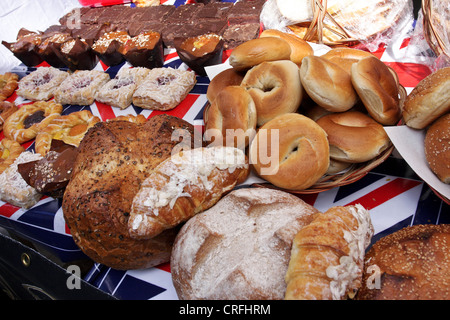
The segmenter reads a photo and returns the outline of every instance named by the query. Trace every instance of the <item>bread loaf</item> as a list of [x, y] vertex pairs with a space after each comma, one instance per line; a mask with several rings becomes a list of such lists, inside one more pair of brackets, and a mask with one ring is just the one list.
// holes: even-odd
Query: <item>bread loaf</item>
[[149, 239], [155, 237], [163, 231], [172, 228], [214, 205], [223, 195], [245, 180], [248, 175], [248, 163], [245, 155], [242, 150], [232, 147], [217, 146], [217, 147], [198, 148], [182, 151], [161, 162], [143, 182], [133, 201], [128, 223], [129, 233], [133, 238], [142, 239]]
[[226, 299], [249, 300], [262, 299], [283, 299], [286, 288], [284, 277], [288, 266], [292, 241], [296, 233], [311, 221], [317, 210], [297, 197], [282, 191], [265, 188], [241, 188], [231, 192], [219, 201], [216, 205], [188, 220], [181, 229], [174, 244], [171, 259], [171, 268], [173, 284], [180, 299]]
[[160, 115], [150, 118], [144, 125], [126, 121], [99, 122], [87, 132], [79, 147], [79, 153], [76, 159], [71, 179], [65, 190], [62, 206], [64, 216], [75, 242], [85, 254], [95, 261], [117, 269], [134, 269], [151, 267], [169, 260], [170, 252], [177, 230], [171, 229], [150, 240], [137, 240], [130, 237], [128, 230], [128, 223], [132, 202], [142, 183], [156, 166], [169, 157], [173, 149], [180, 141], [172, 138], [174, 131], [178, 129], [185, 130], [194, 136], [194, 127], [182, 119], [166, 115]]

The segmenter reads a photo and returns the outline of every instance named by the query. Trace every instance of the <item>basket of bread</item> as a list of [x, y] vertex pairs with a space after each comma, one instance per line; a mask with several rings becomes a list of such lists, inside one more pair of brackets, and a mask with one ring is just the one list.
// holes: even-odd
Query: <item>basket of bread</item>
[[247, 150], [250, 163], [258, 177], [264, 179], [254, 185], [276, 188], [299, 194], [316, 193], [356, 181], [385, 160], [392, 152], [393, 146], [385, 131], [383, 126], [396, 126], [401, 120], [403, 102], [406, 96], [405, 89], [400, 85], [396, 72], [369, 52], [350, 48], [334, 48], [322, 55], [316, 55], [309, 43], [293, 35], [272, 29], [265, 29], [259, 38], [240, 45], [231, 52], [229, 60], [231, 67], [219, 73], [212, 79], [207, 92], [209, 103], [204, 113], [205, 129], [205, 141], [212, 145], [231, 145]]

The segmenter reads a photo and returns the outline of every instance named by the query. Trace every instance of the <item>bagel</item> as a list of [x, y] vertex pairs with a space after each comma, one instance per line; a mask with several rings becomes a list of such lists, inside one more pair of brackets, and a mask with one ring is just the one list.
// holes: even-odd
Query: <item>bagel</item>
[[338, 65], [346, 71], [351, 75], [351, 66], [355, 63], [364, 58], [370, 56], [374, 57], [373, 53], [366, 51], [357, 49], [340, 47], [338, 48], [334, 48], [329, 51], [321, 56], [321, 57], [326, 59]]
[[[255, 104], [250, 94], [242, 86], [228, 86], [219, 93], [205, 114], [205, 137], [218, 133], [211, 130], [219, 130], [222, 139], [211, 141], [211, 145], [221, 145], [232, 146], [243, 149], [248, 145], [251, 138], [256, 129], [257, 119], [257, 114]], [[228, 140], [233, 139], [233, 141]]]
[[384, 125], [395, 125], [401, 119], [401, 110], [399, 102], [399, 95], [398, 84], [392, 72], [392, 69], [388, 68], [382, 61], [375, 57], [366, 57], [357, 62], [352, 65], [352, 72], [351, 79], [354, 87], [359, 96], [370, 115], [377, 121]]
[[244, 77], [244, 73], [238, 72], [233, 68], [229, 68], [222, 71], [215, 76], [209, 83], [206, 95], [207, 98], [210, 103], [213, 102], [217, 94], [224, 88], [228, 86], [240, 85]]
[[445, 114], [447, 115], [442, 116], [437, 120], [427, 129], [424, 141], [425, 156], [430, 168], [443, 183], [450, 184], [450, 113]]
[[434, 121], [444, 114], [450, 111], [450, 67], [446, 67], [438, 70], [432, 73], [418, 83], [418, 84], [405, 99], [402, 115], [406, 125], [415, 129], [424, 129]]
[[35, 138], [41, 128], [45, 127], [51, 120], [59, 116], [63, 109], [62, 105], [54, 102], [55, 101], [38, 101], [31, 104], [23, 105], [19, 109], [6, 119], [3, 129], [5, 137], [16, 141], [21, 144]]
[[303, 115], [296, 113], [288, 113], [276, 117], [261, 127], [258, 131], [250, 146], [249, 155], [249, 161], [253, 166], [257, 174], [277, 187], [289, 190], [301, 190], [306, 189], [313, 185], [317, 180], [325, 174], [329, 166], [329, 146], [326, 133], [315, 121]]
[[290, 59], [291, 52], [291, 48], [288, 42], [278, 37], [264, 37], [260, 38], [254, 39], [245, 42], [236, 47], [231, 53], [229, 59], [229, 64], [238, 71], [247, 70], [265, 61], [288, 60]]
[[35, 141], [35, 150], [43, 156], [45, 156], [50, 149], [51, 145], [53, 139], [63, 141], [64, 143], [78, 147], [86, 132], [98, 122], [100, 122], [100, 118], [94, 115], [88, 110], [83, 110], [75, 112], [66, 115], [60, 116], [53, 119], [37, 134]]
[[276, 29], [266, 29], [261, 33], [260, 37], [277, 37], [287, 41], [291, 49], [290, 60], [300, 66], [302, 61], [305, 56], [312, 55], [315, 53], [311, 46], [308, 42], [300, 38], [295, 35], [280, 31]]
[[7, 169], [19, 156], [25, 149], [19, 143], [15, 141], [10, 139], [5, 138], [0, 141], [0, 173], [1, 173]]
[[302, 87], [300, 79], [298, 66], [293, 62], [289, 60], [264, 62], [254, 67], [247, 72], [241, 84], [250, 94], [254, 100], [257, 112], [257, 122], [259, 127], [276, 116], [281, 114], [294, 112], [299, 108], [303, 95]]
[[349, 111], [341, 113], [335, 113], [326, 115], [317, 120], [317, 124], [323, 128], [327, 134], [330, 147], [330, 157], [335, 160], [353, 163], [359, 163], [371, 160], [380, 154], [391, 145], [390, 140], [385, 131], [383, 126], [370, 117], [358, 111]]
[[329, 111], [336, 112], [343, 112], [348, 110], [356, 104], [358, 97], [353, 87], [350, 75], [344, 71], [341, 67], [325, 59], [318, 56], [308, 56], [303, 59], [300, 69], [300, 75], [302, 84], [305, 90], [311, 99], [319, 105]]

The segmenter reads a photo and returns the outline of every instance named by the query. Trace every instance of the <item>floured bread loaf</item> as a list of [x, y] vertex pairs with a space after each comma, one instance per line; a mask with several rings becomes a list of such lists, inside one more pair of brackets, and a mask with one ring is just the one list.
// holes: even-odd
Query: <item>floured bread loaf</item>
[[128, 230], [128, 221], [133, 198], [139, 190], [141, 184], [155, 167], [170, 156], [173, 149], [180, 141], [171, 137], [176, 129], [184, 129], [194, 137], [194, 127], [182, 119], [166, 115], [158, 115], [141, 124], [127, 121], [118, 121], [100, 122], [88, 131], [80, 144], [71, 179], [65, 190], [62, 206], [64, 216], [76, 243], [86, 255], [95, 261], [117, 269], [132, 269], [145, 268], [169, 261], [170, 252], [177, 230], [171, 229], [150, 240], [137, 240], [130, 237]]
[[213, 207], [187, 221], [180, 231], [174, 244], [171, 260], [171, 268], [173, 284], [180, 299], [283, 299], [286, 288], [284, 277], [288, 266], [292, 242], [295, 235], [301, 228], [310, 223], [317, 210], [300, 199], [286, 192], [266, 188], [241, 188], [233, 191], [223, 198]]

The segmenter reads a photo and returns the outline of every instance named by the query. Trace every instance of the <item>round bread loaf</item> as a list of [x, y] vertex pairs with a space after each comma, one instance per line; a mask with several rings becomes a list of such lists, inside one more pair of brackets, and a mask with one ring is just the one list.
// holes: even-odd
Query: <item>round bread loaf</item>
[[365, 257], [365, 270], [362, 281], [362, 287], [355, 298], [362, 300], [450, 300], [450, 225], [446, 224], [440, 225], [416, 225], [407, 227], [382, 238], [375, 243], [367, 253]]
[[374, 56], [373, 54], [367, 51], [352, 48], [342, 47], [334, 48], [329, 51], [321, 56], [321, 57], [326, 59], [338, 65], [346, 71], [351, 75], [351, 68], [353, 64], [366, 57], [370, 56]]
[[305, 56], [312, 55], [315, 53], [311, 46], [308, 42], [300, 38], [295, 35], [280, 31], [276, 29], [266, 29], [261, 33], [260, 37], [278, 37], [285, 40], [289, 43], [291, 49], [290, 60], [300, 66], [302, 61]]
[[293, 62], [289, 60], [282, 60], [278, 61], [264, 62], [254, 67], [247, 72], [241, 84], [249, 92], [255, 103], [257, 114], [257, 123], [259, 127], [280, 114], [295, 112], [299, 108], [303, 95], [302, 87], [300, 79], [298, 66]]
[[248, 69], [265, 61], [290, 60], [291, 48], [288, 42], [278, 37], [264, 37], [262, 38], [252, 39], [241, 44], [232, 51], [229, 58], [230, 65], [238, 71], [248, 70]]
[[423, 129], [425, 128], [442, 115], [450, 111], [450, 67], [446, 67], [438, 70], [428, 76], [419, 82], [419, 83], [410, 93], [406, 98], [403, 109], [403, 118], [407, 126], [417, 129]]
[[257, 118], [257, 114], [255, 104], [251, 96], [246, 89], [241, 86], [228, 86], [220, 92], [205, 113], [205, 132], [204, 137], [213, 145], [217, 145], [232, 146], [243, 149], [248, 145], [256, 130]]
[[286, 288], [284, 277], [288, 267], [292, 242], [295, 236], [300, 229], [311, 222], [317, 210], [300, 199], [286, 192], [265, 188], [243, 188], [233, 191], [223, 198], [213, 207], [191, 218], [181, 229], [174, 243], [171, 259], [171, 269], [173, 284], [180, 299], [201, 300], [199, 299], [220, 300], [225, 299], [238, 300], [283, 299]]
[[401, 119], [401, 110], [399, 102], [399, 94], [398, 85], [396, 78], [393, 74], [393, 70], [389, 68], [380, 60], [374, 56], [370, 56], [360, 60], [352, 65], [352, 70], [351, 79], [354, 87], [370, 115], [377, 121], [384, 125], [395, 125]]
[[171, 139], [176, 129], [185, 130], [194, 138], [194, 127], [182, 119], [166, 115], [156, 115], [143, 124], [126, 121], [99, 122], [87, 132], [80, 145], [78, 154], [73, 167], [73, 173], [65, 191], [62, 204], [63, 214], [75, 242], [85, 254], [95, 261], [116, 269], [134, 269], [147, 268], [169, 261], [171, 248], [178, 229], [170, 229], [149, 240], [138, 240], [131, 237], [128, 230], [128, 222], [133, 199], [138, 192], [142, 183], [155, 167], [170, 156], [173, 149], [180, 141]]
[[295, 113], [289, 113], [277, 117], [268, 122], [260, 128], [250, 146], [249, 155], [249, 161], [253, 166], [257, 174], [277, 187], [290, 190], [301, 190], [306, 189], [315, 183], [321, 177], [325, 174], [329, 166], [329, 146], [326, 133], [315, 121], [303, 115]]
[[225, 87], [230, 86], [240, 85], [244, 76], [244, 73], [238, 72], [233, 68], [229, 68], [222, 71], [215, 76], [209, 83], [206, 95], [209, 102], [213, 102], [217, 94]]
[[445, 114], [447, 115], [442, 116], [431, 125], [427, 130], [424, 142], [424, 147], [426, 159], [431, 169], [441, 181], [447, 184], [450, 184], [450, 113]]
[[341, 113], [335, 113], [324, 116], [317, 120], [317, 124], [323, 128], [327, 134], [330, 147], [330, 157], [335, 160], [354, 163], [369, 161], [377, 156], [392, 144], [382, 125], [377, 122], [370, 117], [358, 111], [348, 111]]
[[311, 99], [319, 105], [329, 111], [336, 112], [341, 112], [346, 111], [355, 105], [358, 99], [357, 95], [353, 87], [350, 75], [338, 65], [318, 56], [306, 56], [302, 61], [300, 69], [301, 82], [304, 88]]

